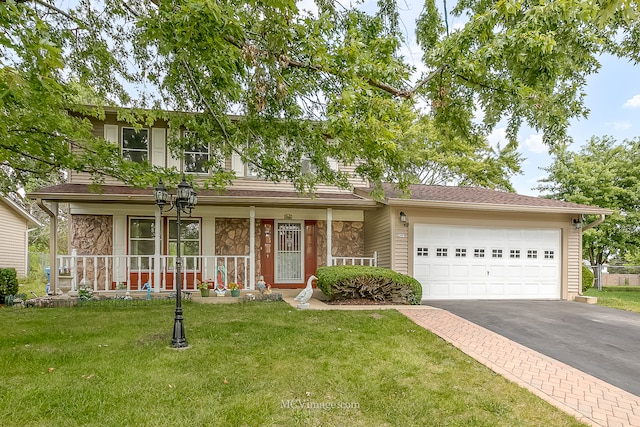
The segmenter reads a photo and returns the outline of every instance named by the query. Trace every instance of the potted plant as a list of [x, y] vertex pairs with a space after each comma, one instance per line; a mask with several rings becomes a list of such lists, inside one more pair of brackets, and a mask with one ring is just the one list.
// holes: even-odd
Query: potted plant
[[205, 281], [206, 282], [200, 282], [197, 286], [198, 289], [200, 290], [202, 298], [203, 297], [208, 297], [210, 293], [209, 283]]
[[236, 283], [232, 282], [228, 284], [228, 289], [230, 290], [232, 298], [233, 297], [238, 297], [240, 296], [240, 292], [239, 285]]

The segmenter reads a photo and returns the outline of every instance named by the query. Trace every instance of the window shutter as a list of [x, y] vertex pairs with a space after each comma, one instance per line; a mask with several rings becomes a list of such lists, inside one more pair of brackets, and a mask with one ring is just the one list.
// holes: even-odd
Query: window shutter
[[151, 128], [151, 161], [152, 165], [161, 167], [165, 167], [166, 134], [166, 128]]
[[110, 142], [118, 144], [119, 140], [119, 127], [118, 125], [108, 124], [104, 124], [104, 139]]
[[237, 177], [244, 177], [245, 175], [245, 167], [239, 155], [235, 153], [233, 153], [231, 159], [231, 165], [232, 171], [234, 171]]

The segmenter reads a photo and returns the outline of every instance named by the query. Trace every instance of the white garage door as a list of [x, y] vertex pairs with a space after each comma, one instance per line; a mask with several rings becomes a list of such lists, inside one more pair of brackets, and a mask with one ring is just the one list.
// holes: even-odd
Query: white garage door
[[423, 286], [423, 299], [560, 299], [560, 229], [528, 229], [471, 227], [415, 224], [414, 229], [414, 276]]

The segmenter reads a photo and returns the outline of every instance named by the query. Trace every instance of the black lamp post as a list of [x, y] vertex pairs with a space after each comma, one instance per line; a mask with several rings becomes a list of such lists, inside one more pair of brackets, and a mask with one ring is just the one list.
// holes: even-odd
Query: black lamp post
[[155, 200], [162, 214], [165, 205], [169, 203], [170, 207], [168, 211], [175, 208], [176, 212], [177, 240], [175, 271], [176, 305], [174, 322], [173, 335], [171, 343], [171, 347], [176, 348], [183, 348], [188, 347], [184, 331], [181, 298], [181, 267], [182, 263], [181, 258], [181, 213], [190, 214], [197, 202], [196, 194], [191, 185], [187, 183], [184, 176], [182, 180], [178, 185], [175, 199], [171, 200], [161, 179], [154, 192]]

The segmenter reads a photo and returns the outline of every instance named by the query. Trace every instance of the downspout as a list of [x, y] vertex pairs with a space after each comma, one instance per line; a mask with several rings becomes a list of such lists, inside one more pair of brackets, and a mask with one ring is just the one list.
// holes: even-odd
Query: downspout
[[28, 228], [25, 233], [25, 245], [26, 251], [25, 251], [27, 255], [25, 261], [25, 276], [29, 276], [29, 266], [30, 262], [29, 249], [29, 235], [31, 231], [34, 231], [38, 229], [37, 227], [33, 228]]
[[55, 211], [55, 213], [47, 207], [42, 199], [37, 199], [36, 203], [43, 211], [49, 215], [50, 219], [50, 231], [49, 254], [50, 276], [50, 292], [55, 296], [57, 289], [57, 262], [56, 258], [58, 246], [57, 241], [57, 216], [58, 206], [56, 202], [52, 202], [52, 206]]
[[582, 231], [595, 227], [601, 224], [605, 219], [605, 214], [600, 214], [600, 218], [593, 222], [583, 226], [582, 229]]
[[[605, 219], [606, 214], [600, 214], [600, 217], [596, 220], [590, 223], [583, 226], [582, 227], [580, 231], [580, 254], [582, 254], [582, 233], [583, 231], [597, 226], [601, 224]], [[583, 295], [582, 290], [582, 286], [580, 283], [580, 288], [578, 294], [579, 295]], [[580, 275], [581, 279], [582, 277], [582, 272]]]

